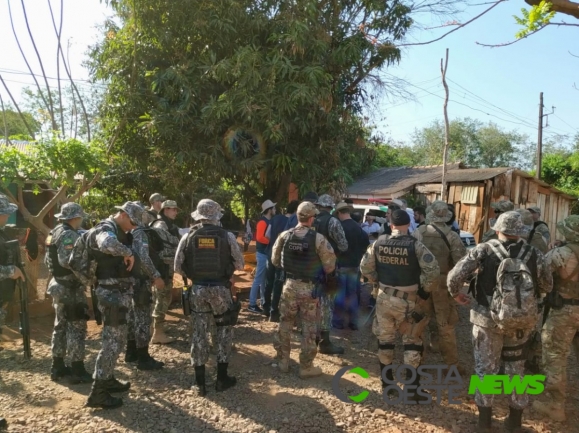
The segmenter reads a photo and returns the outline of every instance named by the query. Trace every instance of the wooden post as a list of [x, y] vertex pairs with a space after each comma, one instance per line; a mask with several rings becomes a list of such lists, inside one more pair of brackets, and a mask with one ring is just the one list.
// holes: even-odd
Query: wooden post
[[445, 140], [443, 154], [443, 158], [441, 194], [441, 200], [446, 202], [447, 198], [446, 177], [449, 141], [449, 124], [447, 106], [448, 108], [449, 93], [449, 89], [446, 80], [446, 74], [448, 66], [449, 49], [447, 47], [446, 52], [446, 56], [445, 60], [441, 58], [441, 69], [442, 81], [445, 91], [445, 98], [443, 107], [445, 127]]

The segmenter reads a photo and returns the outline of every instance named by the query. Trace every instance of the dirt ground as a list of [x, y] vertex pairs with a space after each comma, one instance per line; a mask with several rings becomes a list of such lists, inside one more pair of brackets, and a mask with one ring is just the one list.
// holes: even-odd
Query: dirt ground
[[[343, 356], [318, 355], [315, 362], [324, 370], [324, 376], [302, 381], [298, 376], [299, 335], [294, 334], [290, 374], [281, 374], [275, 363], [272, 343], [277, 324], [267, 322], [263, 317], [242, 311], [235, 333], [235, 348], [229, 371], [238, 378], [237, 386], [223, 393], [216, 393], [212, 387], [215, 374], [215, 356], [211, 357], [208, 370], [210, 374], [208, 395], [201, 399], [191, 387], [194, 383], [194, 373], [190, 363], [189, 325], [176, 304], [169, 314], [169, 334], [178, 339], [174, 344], [150, 348], [154, 357], [166, 363], [165, 369], [157, 372], [141, 372], [132, 364], [124, 364], [122, 355], [117, 365], [116, 377], [131, 381], [131, 390], [123, 394], [124, 406], [113, 410], [96, 410], [83, 407], [90, 390], [90, 384], [69, 385], [65, 382], [54, 383], [49, 379], [51, 318], [32, 320], [33, 358], [27, 362], [23, 358], [19, 340], [4, 344], [5, 349], [0, 354], [0, 415], [8, 419], [10, 432], [108, 432], [179, 433], [183, 432], [296, 433], [370, 432], [389, 433], [430, 433], [437, 432], [470, 433], [475, 431], [476, 407], [472, 399], [463, 392], [460, 405], [449, 405], [444, 397], [442, 403], [428, 406], [388, 405], [382, 399], [376, 354], [377, 344], [369, 325], [361, 326], [359, 331], [337, 330], [333, 332], [335, 341], [347, 348]], [[572, 355], [569, 360], [567, 422], [563, 424], [551, 422], [526, 409], [523, 425], [538, 433], [579, 432], [579, 361]], [[332, 390], [332, 377], [343, 366], [359, 366], [371, 373], [368, 380], [347, 373], [341, 380], [340, 389], [349, 394], [356, 394], [367, 388], [371, 395], [361, 404], [346, 404], [337, 399]], [[468, 310], [461, 307], [461, 319], [458, 330], [460, 356], [471, 375], [473, 366]], [[87, 345], [87, 367], [92, 368], [100, 346], [100, 328], [91, 320]], [[495, 405], [493, 426], [498, 433], [508, 412], [507, 397], [497, 396]], [[442, 364], [439, 354], [427, 353], [425, 363]], [[363, 305], [360, 323], [364, 322], [371, 309]], [[14, 327], [8, 337], [19, 338]], [[397, 360], [403, 359], [400, 346], [397, 350]]]

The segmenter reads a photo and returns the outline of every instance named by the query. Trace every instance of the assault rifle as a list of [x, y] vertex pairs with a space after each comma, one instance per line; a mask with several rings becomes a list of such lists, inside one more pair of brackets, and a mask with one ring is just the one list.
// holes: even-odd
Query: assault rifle
[[28, 289], [27, 284], [28, 278], [26, 275], [24, 268], [24, 264], [21, 259], [20, 248], [18, 240], [13, 240], [5, 243], [9, 255], [8, 262], [11, 265], [18, 267], [24, 276], [25, 280], [17, 279], [16, 283], [19, 290], [20, 300], [20, 312], [19, 316], [20, 322], [20, 332], [23, 337], [24, 355], [25, 359], [31, 359], [30, 326], [28, 308]]

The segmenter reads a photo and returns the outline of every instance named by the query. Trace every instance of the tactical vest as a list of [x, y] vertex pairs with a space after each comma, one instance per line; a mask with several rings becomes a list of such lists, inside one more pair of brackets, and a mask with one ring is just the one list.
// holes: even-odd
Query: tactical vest
[[[164, 245], [163, 241], [158, 233], [152, 228], [140, 228], [136, 230], [142, 230], [147, 237], [148, 245], [148, 255], [156, 270], [161, 274], [161, 278], [165, 279], [165, 278], [169, 277], [169, 265], [163, 262], [161, 255], [162, 250], [163, 252]], [[149, 279], [141, 267], [139, 271], [139, 279]]]
[[[478, 303], [483, 306], [489, 307], [488, 298], [493, 295], [497, 284], [496, 278], [498, 269], [502, 260], [488, 247], [489, 253], [482, 263], [479, 271], [474, 282], [474, 295]], [[503, 243], [505, 249], [509, 252], [511, 257], [517, 257], [520, 251], [526, 244], [520, 241], [518, 242], [508, 241]], [[532, 278], [536, 286], [538, 280], [537, 261], [536, 252], [533, 250], [530, 257], [526, 263], [531, 273]]]
[[376, 267], [379, 282], [385, 285], [392, 286], [412, 286], [420, 283], [420, 279], [421, 269], [416, 255], [415, 244], [416, 239], [408, 235], [396, 236], [388, 239], [383, 235], [373, 244], [376, 258]]
[[316, 217], [314, 221], [313, 227], [316, 231], [324, 236], [329, 242], [333, 248], [335, 252], [339, 251], [337, 244], [334, 240], [329, 234], [329, 224], [331, 219], [337, 217], [332, 216], [329, 212], [325, 211], [320, 211]]
[[160, 214], [161, 219], [165, 222], [168, 228], [168, 231], [171, 235], [180, 239], [180, 237], [179, 228], [175, 225], [174, 221], [167, 217], [166, 217], [164, 213]]
[[[16, 280], [9, 278], [0, 279], [0, 301], [4, 302], [12, 299], [13, 295], [16, 285]], [[12, 261], [8, 249], [5, 245], [5, 243], [11, 240], [3, 230], [0, 230], [0, 265], [6, 266], [11, 265], [16, 265]]]
[[293, 274], [292, 278], [308, 281], [314, 281], [320, 276], [322, 268], [322, 264], [316, 250], [316, 231], [309, 229], [304, 238], [299, 238], [292, 229], [289, 236], [286, 240], [283, 246], [281, 262], [281, 266], [286, 273]]
[[[575, 269], [570, 272], [575, 274], [572, 279], [563, 280], [560, 275], [560, 271], [554, 273], [554, 289], [559, 293], [563, 295], [567, 298], [579, 299], [579, 281], [573, 281], [573, 279], [577, 278], [577, 273]], [[575, 244], [567, 243], [566, 247], [572, 250], [573, 254], [579, 262], [579, 245]]]
[[[94, 257], [97, 263], [96, 276], [98, 280], [113, 279], [126, 279], [138, 274], [140, 268], [136, 262], [137, 258], [135, 255], [135, 263], [131, 271], [127, 271], [123, 256], [115, 256], [101, 252], [97, 250], [92, 250], [91, 253]], [[101, 225], [105, 225], [113, 231], [115, 232], [118, 241], [128, 248], [132, 247], [133, 236], [129, 233], [126, 233], [119, 229], [115, 222], [109, 221], [104, 221], [98, 224]]]
[[446, 243], [439, 233], [429, 224], [420, 227], [419, 231], [422, 235], [422, 242], [435, 257], [439, 265], [441, 274], [444, 275], [448, 274], [452, 266], [452, 261], [450, 249], [447, 245], [448, 239], [448, 235], [451, 231], [451, 228], [447, 226], [436, 226], [443, 234], [446, 237], [447, 241]]
[[68, 223], [63, 223], [56, 226], [50, 233], [46, 240], [46, 246], [48, 247], [48, 251], [46, 263], [49, 270], [55, 278], [67, 276], [74, 273], [70, 270], [60, 265], [58, 258], [58, 247], [62, 237], [68, 230], [74, 230]]
[[540, 236], [540, 233], [536, 233], [536, 230], [540, 225], [545, 225], [548, 229], [548, 225], [543, 221], [535, 221], [533, 225], [533, 227], [529, 234], [529, 237], [527, 238], [531, 239], [533, 238], [535, 234], [539, 234]]
[[187, 237], [184, 251], [185, 259], [182, 265], [182, 270], [188, 278], [196, 284], [226, 284], [232, 276], [234, 271], [234, 265], [228, 238], [228, 232], [220, 227], [208, 224], [200, 224], [193, 227]]

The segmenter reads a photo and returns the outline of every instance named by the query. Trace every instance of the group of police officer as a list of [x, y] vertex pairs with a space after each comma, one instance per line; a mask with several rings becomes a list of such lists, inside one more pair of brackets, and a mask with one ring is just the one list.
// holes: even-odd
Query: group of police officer
[[[150, 226], [158, 221], [162, 230], [170, 231], [173, 217], [159, 217], [133, 201], [116, 208], [118, 212], [81, 235], [78, 230], [84, 214], [77, 203], [64, 204], [56, 216], [61, 223], [50, 233], [46, 261], [53, 275], [48, 291], [56, 309], [51, 377], [56, 380], [69, 375], [73, 383], [93, 382], [87, 406], [108, 408], [121, 406], [123, 400], [110, 394], [128, 390], [131, 385], [114, 378], [114, 366], [121, 352], [126, 349], [126, 361], [137, 361], [138, 369], [155, 370], [164, 366], [149, 355], [151, 315], [151, 286], [156, 294], [155, 327], [160, 342], [169, 342], [162, 325], [170, 298], [166, 293], [174, 272], [193, 282], [185, 291], [184, 310], [191, 314], [192, 338], [191, 356], [199, 395], [206, 395], [205, 368], [210, 349], [208, 332], [214, 323], [218, 368], [215, 391], [224, 391], [237, 383], [228, 373], [233, 333], [240, 307], [234, 293], [233, 272], [244, 268], [243, 255], [234, 235], [221, 227], [222, 208], [216, 202], [203, 198], [192, 215], [195, 222], [187, 235], [181, 236], [172, 258], [152, 255]], [[393, 362], [397, 332], [403, 336], [404, 363], [418, 368], [424, 352], [423, 333], [431, 317], [435, 320], [440, 342], [440, 351], [446, 364], [464, 372], [458, 358], [455, 329], [458, 318], [456, 306], [472, 304], [473, 343], [476, 375], [497, 374], [503, 363], [506, 374], [523, 374], [534, 330], [501, 330], [493, 321], [488, 305], [497, 284], [496, 275], [502, 258], [497, 256], [494, 241], [483, 242], [467, 253], [458, 235], [447, 224], [453, 215], [446, 203], [437, 200], [427, 210], [427, 222], [409, 235], [410, 216], [402, 209], [389, 213], [391, 234], [384, 234], [370, 245], [360, 264], [361, 273], [375, 286], [376, 308], [373, 330], [379, 341], [378, 357], [381, 371]], [[536, 232], [542, 237], [547, 235], [540, 221], [531, 224], [524, 211], [515, 211], [512, 203], [505, 201], [493, 205], [498, 218], [491, 221], [491, 229], [507, 255], [518, 258], [523, 250], [538, 294], [549, 294], [550, 311], [542, 326], [542, 367], [547, 377], [547, 395], [533, 403], [536, 410], [561, 422], [565, 417], [566, 360], [579, 325], [579, 216], [571, 216], [556, 225], [565, 238], [544, 255], [532, 242]], [[313, 364], [320, 344], [330, 336], [322, 323], [331, 323], [331, 300], [336, 291], [336, 260], [332, 240], [331, 197], [322, 196], [315, 200], [305, 200], [297, 207], [297, 226], [281, 233], [272, 248], [272, 263], [286, 273], [280, 304], [280, 321], [274, 343], [281, 372], [289, 372], [291, 331], [298, 316], [301, 324], [300, 378], [316, 377], [323, 372]], [[98, 308], [103, 317], [102, 345], [92, 377], [84, 367], [87, 307], [83, 278], [71, 269], [70, 258], [81, 237], [90, 256], [94, 259]], [[528, 404], [528, 396], [513, 394], [505, 427], [509, 432], [522, 432], [521, 413]], [[491, 432], [492, 396], [477, 392], [475, 398], [479, 411], [478, 432]], [[17, 267], [1, 262], [6, 257], [0, 247], [0, 283], [24, 277]], [[0, 194], [0, 227], [4, 227], [8, 215], [17, 208]], [[460, 290], [466, 282], [471, 282], [473, 300]], [[6, 298], [2, 298], [0, 326], [5, 315]], [[418, 401], [426, 397], [411, 392], [410, 397]], [[67, 352], [72, 362], [68, 368], [63, 361]], [[178, 208], [172, 200], [163, 208]], [[392, 369], [387, 369], [386, 378], [392, 380]], [[540, 209], [532, 208], [531, 213], [540, 214]], [[417, 375], [414, 385], [421, 384]]]

